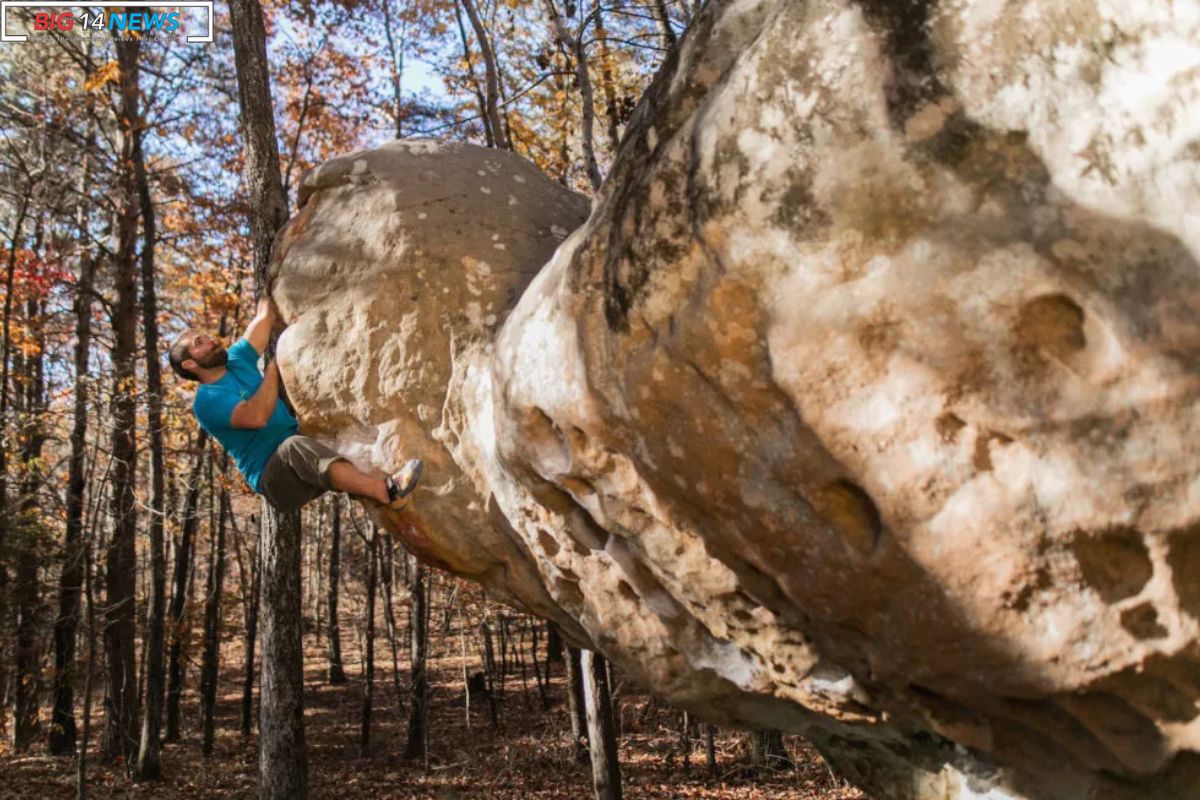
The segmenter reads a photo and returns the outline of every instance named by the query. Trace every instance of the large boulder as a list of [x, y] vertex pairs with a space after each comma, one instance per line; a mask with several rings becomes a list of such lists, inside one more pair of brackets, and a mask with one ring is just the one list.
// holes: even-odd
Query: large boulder
[[409, 549], [428, 562], [486, 584], [499, 597], [556, 620], [578, 639], [587, 640], [570, 618], [562, 614], [543, 587], [521, 537], [514, 535], [483, 489], [474, 485], [456, 464], [443, 428], [452, 376], [490, 342], [535, 273], [588, 212], [588, 200], [547, 179], [532, 164], [512, 153], [462, 144], [402, 140], [334, 159], [303, 175], [299, 192], [300, 210], [278, 236], [273, 253], [273, 297], [290, 326], [279, 339], [278, 352], [284, 382], [305, 433], [327, 441], [361, 467], [392, 471], [411, 456], [426, 461], [419, 515], [391, 515], [384, 523], [401, 532]]
[[[386, 215], [332, 217], [291, 232], [276, 291], [295, 322], [285, 375], [302, 414], [349, 452], [360, 417], [421, 440], [436, 476], [415, 507], [432, 550], [458, 552], [463, 532], [438, 525], [444, 480], [470, 493], [490, 523], [468, 534], [506, 542], [488, 553], [511, 560], [482, 571], [439, 559], [553, 618], [659, 694], [717, 721], [807, 732], [839, 768], [881, 798], [1167, 798], [1200, 796], [1200, 403], [1200, 146], [1200, 5], [1194, 2], [907, 3], [878, 0], [731, 0], [707, 5], [639, 107], [591, 217], [553, 254], [508, 315], [447, 357], [388, 405], [360, 397], [367, 389], [302, 397], [331, 370], [389, 381], [397, 356], [335, 341], [310, 317], [314, 294], [343, 305], [410, 359], [426, 358], [427, 332], [386, 298], [406, 291], [293, 259], [297, 247], [370, 247], [415, 232]], [[426, 293], [438, 315], [463, 315], [462, 298]], [[445, 244], [445, 265], [477, 250], [467, 239]], [[347, 186], [335, 202], [351, 204], [362, 187]]]

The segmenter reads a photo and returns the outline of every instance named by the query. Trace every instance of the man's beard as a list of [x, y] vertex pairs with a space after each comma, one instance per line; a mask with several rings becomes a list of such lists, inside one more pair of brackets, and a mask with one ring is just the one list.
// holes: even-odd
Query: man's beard
[[228, 355], [226, 347], [218, 345], [203, 357], [194, 359], [202, 368], [211, 369], [227, 365]]

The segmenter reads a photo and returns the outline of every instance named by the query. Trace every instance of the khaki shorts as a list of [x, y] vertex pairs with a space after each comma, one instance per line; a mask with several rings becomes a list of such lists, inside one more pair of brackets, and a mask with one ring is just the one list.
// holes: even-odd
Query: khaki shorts
[[333, 487], [330, 481], [329, 470], [333, 463], [347, 460], [331, 448], [311, 438], [301, 435], [294, 435], [284, 440], [266, 464], [260, 479], [259, 487], [262, 495], [277, 509], [285, 512], [295, 510], [327, 491], [332, 491]]

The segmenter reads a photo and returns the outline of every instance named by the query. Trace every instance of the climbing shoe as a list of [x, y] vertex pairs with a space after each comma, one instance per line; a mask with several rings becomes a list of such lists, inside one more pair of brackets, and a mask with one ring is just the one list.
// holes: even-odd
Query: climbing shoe
[[418, 483], [423, 469], [423, 462], [419, 459], [411, 459], [397, 472], [389, 477], [385, 478], [385, 484], [387, 489], [390, 508], [399, 509], [407, 504], [407, 499]]

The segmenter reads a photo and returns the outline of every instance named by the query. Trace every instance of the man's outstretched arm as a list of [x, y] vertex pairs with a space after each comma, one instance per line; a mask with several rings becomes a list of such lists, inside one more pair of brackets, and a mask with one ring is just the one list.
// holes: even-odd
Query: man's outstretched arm
[[258, 302], [256, 314], [247, 327], [244, 336], [260, 355], [264, 353], [268, 345], [271, 333], [276, 324], [277, 316], [277, 311], [271, 298], [265, 294]]

